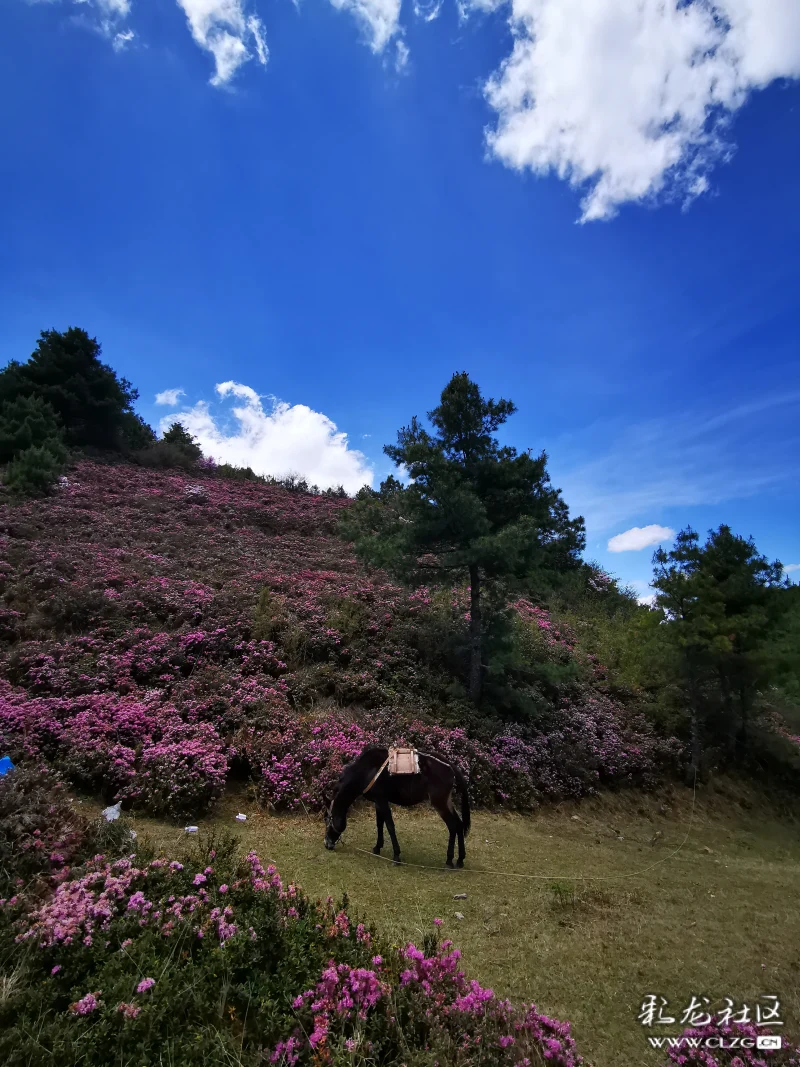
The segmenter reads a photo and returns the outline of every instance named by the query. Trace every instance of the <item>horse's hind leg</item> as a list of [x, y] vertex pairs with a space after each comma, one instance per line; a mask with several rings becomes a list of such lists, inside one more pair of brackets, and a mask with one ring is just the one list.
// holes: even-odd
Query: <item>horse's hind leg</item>
[[463, 829], [463, 821], [457, 816], [459, 825], [457, 830], [458, 850], [458, 857], [457, 866], [461, 869], [464, 865], [464, 860], [466, 855], [464, 834]]
[[454, 868], [453, 857], [454, 859], [456, 837], [459, 841], [459, 858], [458, 867], [463, 866], [464, 857], [462, 824], [457, 814], [446, 801], [441, 802], [436, 801], [434, 806], [449, 830], [449, 835], [446, 864], [450, 868]]
[[372, 850], [374, 854], [380, 854], [384, 844], [384, 828], [385, 812], [380, 806], [376, 805], [377, 840], [375, 846]]
[[400, 862], [400, 847], [396, 835], [394, 823], [388, 803], [383, 811], [383, 817], [391, 839], [393, 850], [393, 860], [396, 864]]

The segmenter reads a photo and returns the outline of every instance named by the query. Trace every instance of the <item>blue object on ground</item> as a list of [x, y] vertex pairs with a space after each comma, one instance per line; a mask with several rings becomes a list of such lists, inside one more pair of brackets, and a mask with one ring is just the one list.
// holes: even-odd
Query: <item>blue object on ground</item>
[[4, 776], [15, 767], [9, 756], [0, 757], [0, 776]]

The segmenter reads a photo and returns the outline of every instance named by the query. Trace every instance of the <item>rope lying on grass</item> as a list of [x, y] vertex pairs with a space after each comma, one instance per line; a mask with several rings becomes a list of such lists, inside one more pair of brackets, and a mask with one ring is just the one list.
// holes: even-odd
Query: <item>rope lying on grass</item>
[[[673, 858], [682, 850], [691, 833], [694, 818], [696, 794], [696, 773], [693, 786], [691, 811], [687, 831], [679, 846], [665, 856], [644, 868], [621, 876], [611, 875], [553, 875], [529, 874], [474, 868], [456, 868], [463, 873], [530, 880], [555, 881], [565, 882], [574, 881], [608, 881], [615, 883], [642, 876]], [[429, 866], [420, 864], [401, 862], [398, 865], [419, 869], [450, 872], [455, 868]], [[356, 851], [387, 862], [395, 862], [387, 857], [356, 847]]]

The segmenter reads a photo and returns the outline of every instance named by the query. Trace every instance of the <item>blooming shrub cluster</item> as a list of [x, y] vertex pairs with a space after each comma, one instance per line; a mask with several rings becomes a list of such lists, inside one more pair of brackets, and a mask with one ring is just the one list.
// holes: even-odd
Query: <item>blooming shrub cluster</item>
[[[0, 955], [9, 974], [24, 975], [24, 981], [6, 982], [0, 1002], [0, 1061], [10, 1067], [44, 1067], [55, 1062], [101, 1067], [120, 1060], [152, 1067], [164, 1063], [166, 1049], [174, 1067], [229, 1062], [249, 1067], [263, 1064], [342, 1067], [354, 1063], [456, 1067], [578, 1067], [583, 1063], [567, 1022], [554, 1019], [534, 1005], [517, 1006], [464, 974], [458, 949], [432, 932], [419, 944], [393, 945], [349, 912], [347, 901], [313, 901], [253, 852], [237, 857], [233, 838], [195, 838], [187, 851], [175, 858], [134, 848], [124, 821], [101, 827], [111, 851], [84, 858], [98, 831], [62, 800], [47, 778], [18, 770], [0, 780], [0, 815], [8, 841], [2, 867], [12, 894], [0, 896]], [[780, 1053], [686, 1047], [669, 1050], [669, 1063], [716, 1067], [798, 1067], [800, 1050], [787, 1046]], [[40, 838], [18, 819], [23, 794], [29, 810], [49, 816], [52, 834], [64, 842], [67, 855], [33, 881], [26, 843]], [[756, 1027], [715, 1027], [685, 1033], [690, 1037], [755, 1038]]]
[[[0, 505], [0, 678], [0, 737], [14, 761], [52, 761], [75, 783], [156, 815], [197, 816], [219, 796], [229, 771], [249, 775], [265, 803], [288, 810], [317, 807], [344, 764], [367, 743], [411, 743], [455, 762], [469, 775], [475, 802], [528, 808], [542, 799], [581, 795], [602, 785], [647, 784], [676, 747], [657, 738], [647, 724], [592, 687], [603, 667], [583, 661], [571, 631], [555, 623], [546, 611], [521, 598], [512, 607], [530, 656], [582, 664], [586, 685], [562, 694], [544, 718], [524, 730], [499, 728], [492, 737], [438, 724], [449, 709], [448, 684], [426, 661], [421, 634], [441, 605], [429, 589], [404, 590], [378, 572], [366, 574], [334, 531], [346, 499], [297, 493], [259, 482], [222, 480], [202, 470], [188, 474], [81, 462], [51, 499]], [[449, 625], [464, 625], [466, 591], [452, 593]]]
[[[175, 859], [142, 851], [124, 854], [124, 821], [112, 855], [97, 854], [80, 864], [61, 863], [42, 884], [21, 886], [9, 897], [0, 897], [0, 949], [5, 960], [25, 973], [25, 985], [10, 984], [0, 1002], [0, 1060], [10, 1066], [79, 1061], [87, 1067], [115, 1062], [123, 1045], [127, 1060], [145, 1065], [163, 1062], [164, 1048], [170, 1048], [170, 1063], [224, 1062], [235, 1054], [237, 1064], [349, 1064], [354, 1056], [388, 1065], [435, 1060], [444, 1065], [534, 1064], [573, 1067], [581, 1063], [567, 1025], [551, 1019], [533, 1007], [519, 1009], [464, 976], [452, 945], [428, 936], [423, 947], [393, 947], [348, 914], [346, 902], [312, 902], [297, 885], [285, 884], [274, 866], [263, 864], [254, 851], [238, 859], [232, 839], [192, 841], [192, 850]], [[52, 813], [57, 833], [89, 831], [67, 811]], [[8, 806], [9, 783], [0, 780], [0, 811]], [[10, 868], [13, 877], [22, 871], [19, 851]]]

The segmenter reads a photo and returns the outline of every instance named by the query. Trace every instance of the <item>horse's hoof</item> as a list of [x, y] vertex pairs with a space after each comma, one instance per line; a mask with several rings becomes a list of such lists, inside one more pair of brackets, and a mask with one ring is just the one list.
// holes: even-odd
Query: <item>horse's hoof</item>
[[372, 852], [375, 855], [380, 855], [381, 853], [381, 847], [377, 846], [373, 847]]
[[399, 855], [393, 857], [393, 865], [397, 866], [401, 865], [401, 860], [399, 856]]
[[463, 869], [464, 865], [464, 860], [460, 858], [457, 862], [457, 868], [462, 869]]
[[446, 860], [446, 867], [451, 870], [455, 870], [456, 869], [454, 864], [452, 861], [448, 860], [447, 862]]

